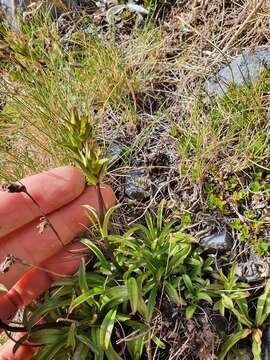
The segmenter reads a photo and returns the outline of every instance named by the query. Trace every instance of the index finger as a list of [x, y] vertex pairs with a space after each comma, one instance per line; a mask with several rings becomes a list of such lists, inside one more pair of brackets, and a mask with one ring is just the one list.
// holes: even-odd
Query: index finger
[[[83, 173], [80, 170], [70, 166], [65, 167], [60, 167], [35, 175], [26, 178], [20, 181], [25, 185], [27, 190], [40, 206], [43, 212], [47, 214], [67, 204], [76, 198], [82, 193], [85, 186], [85, 181]], [[30, 222], [36, 218], [42, 215], [39, 209], [25, 193], [11, 193], [0, 191], [0, 238]]]

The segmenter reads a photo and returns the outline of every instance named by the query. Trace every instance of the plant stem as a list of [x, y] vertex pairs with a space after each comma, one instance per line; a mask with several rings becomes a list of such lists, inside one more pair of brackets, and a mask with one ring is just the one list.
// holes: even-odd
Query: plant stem
[[64, 245], [65, 246], [60, 236], [51, 222], [47, 216], [43, 211], [41, 207], [38, 203], [32, 196], [28, 191], [24, 185], [20, 182], [19, 183], [24, 187], [23, 191], [32, 201], [38, 208], [41, 213], [42, 217], [43, 216], [47, 223], [50, 227], [54, 233], [58, 240], [61, 244], [64, 249]]
[[[110, 259], [116, 268], [120, 273], [123, 273], [124, 271], [120, 265], [118, 263], [113, 253], [113, 251], [111, 246], [109, 243], [108, 239], [105, 237], [103, 237], [103, 241], [105, 246], [105, 250], [107, 255]], [[104, 221], [105, 214], [107, 209], [106, 208], [105, 204], [101, 190], [100, 185], [100, 183], [97, 184], [98, 197], [100, 213], [100, 220], [101, 226], [103, 225]]]

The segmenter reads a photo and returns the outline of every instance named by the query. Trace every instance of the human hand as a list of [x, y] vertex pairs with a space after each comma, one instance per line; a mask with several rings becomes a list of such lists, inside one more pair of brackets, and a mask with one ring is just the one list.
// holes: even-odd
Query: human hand
[[[54, 274], [68, 275], [73, 274], [77, 269], [80, 263], [83, 245], [78, 242], [69, 244], [74, 238], [79, 233], [89, 224], [89, 219], [85, 214], [85, 210], [81, 205], [89, 205], [99, 211], [99, 202], [97, 189], [93, 186], [85, 186], [85, 180], [81, 171], [71, 167], [60, 167], [40, 174], [25, 178], [21, 181], [31, 195], [35, 199], [49, 219], [65, 246], [64, 249], [51, 227], [47, 226], [41, 235], [36, 227], [40, 224], [41, 213], [39, 209], [25, 193], [16, 193], [0, 192], [0, 263], [10, 254], [28, 264], [39, 266], [31, 269], [23, 264], [17, 263], [11, 266], [7, 272], [0, 274], [0, 283], [4, 284], [10, 291], [0, 294], [0, 320], [7, 320], [12, 318], [18, 309], [28, 304], [35, 298], [47, 290], [56, 279], [60, 278]], [[0, 350], [0, 360], [26, 360], [31, 358], [35, 352], [35, 348], [23, 346], [16, 352], [16, 356], [12, 354], [13, 343], [10, 339]], [[113, 206], [115, 199], [113, 191], [110, 187], [102, 185], [101, 190], [106, 208]], [[40, 269], [45, 267], [49, 272]]]

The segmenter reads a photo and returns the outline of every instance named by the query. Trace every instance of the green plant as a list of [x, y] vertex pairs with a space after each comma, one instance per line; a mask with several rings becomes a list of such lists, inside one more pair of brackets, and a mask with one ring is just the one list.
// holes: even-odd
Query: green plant
[[65, 120], [64, 124], [66, 128], [65, 134], [66, 140], [64, 144], [72, 153], [75, 163], [82, 169], [86, 176], [88, 183], [95, 185], [101, 182], [102, 179], [105, 174], [106, 169], [109, 159], [103, 158], [102, 155], [102, 151], [98, 147], [96, 143], [95, 124], [93, 119], [84, 114], [80, 115], [76, 109], [72, 110], [70, 119]]
[[218, 280], [218, 284], [211, 284], [210, 290], [210, 294], [214, 297], [218, 297], [219, 300], [215, 302], [213, 309], [219, 311], [223, 317], [226, 309], [230, 310], [241, 322], [247, 325], [250, 325], [250, 321], [248, 319], [246, 298], [250, 295], [248, 291], [249, 285], [243, 282], [240, 282], [236, 274], [237, 270], [237, 264], [234, 264], [230, 269], [227, 276], [225, 275], [221, 269], [212, 275]]
[[[145, 218], [146, 226], [136, 224], [123, 235], [110, 235], [108, 229], [110, 216], [115, 209], [110, 210], [105, 214], [102, 224], [92, 208], [86, 207], [90, 213], [97, 220], [95, 241], [84, 239], [80, 240], [97, 257], [93, 268], [90, 272], [83, 260], [78, 274], [72, 278], [59, 280], [45, 297], [42, 305], [27, 307], [24, 313], [24, 323], [28, 331], [23, 341], [27, 340], [44, 345], [34, 359], [53, 359], [75, 353], [81, 358], [88, 358], [91, 354], [103, 359], [106, 355], [107, 359], [121, 359], [120, 353], [127, 347], [130, 356], [139, 360], [145, 350], [150, 360], [153, 347], [162, 348], [167, 347], [155, 332], [151, 331], [156, 310], [161, 306], [162, 299], [166, 294], [172, 303], [186, 308], [186, 314], [190, 319], [194, 314], [199, 303], [207, 301], [210, 305], [212, 301], [206, 290], [210, 281], [203, 278], [212, 271], [212, 259], [203, 260], [201, 249], [192, 246], [198, 242], [191, 236], [176, 230], [174, 220], [164, 225], [163, 220], [164, 201], [160, 203], [156, 221], [147, 213]], [[35, 325], [36, 320], [41, 317], [45, 320], [46, 328]]]
[[[251, 320], [248, 313], [248, 304], [245, 299], [242, 303], [242, 316], [238, 317], [239, 325], [239, 330], [229, 335], [222, 345], [220, 350], [219, 357], [220, 360], [223, 360], [232, 348], [241, 340], [246, 338], [250, 336], [252, 337], [252, 352], [255, 360], [261, 360], [262, 351], [261, 347], [262, 343], [262, 331], [261, 327], [269, 315], [270, 313], [270, 299], [269, 295], [270, 291], [270, 281], [268, 281], [265, 287], [263, 293], [259, 297], [257, 301], [255, 319]], [[242, 325], [246, 326], [243, 329]], [[233, 308], [230, 309], [233, 310]]]

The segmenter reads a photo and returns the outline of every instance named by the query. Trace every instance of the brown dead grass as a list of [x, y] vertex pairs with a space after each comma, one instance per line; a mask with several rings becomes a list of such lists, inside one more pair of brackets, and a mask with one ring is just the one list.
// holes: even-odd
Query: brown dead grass
[[[100, 133], [105, 145], [122, 133], [127, 139], [126, 145], [130, 145], [137, 137], [139, 149], [146, 141], [148, 131], [136, 131], [136, 126], [140, 125], [141, 130], [144, 130], [157, 120], [154, 112], [161, 111], [163, 117], [177, 123], [180, 115], [183, 119], [194, 117], [194, 102], [202, 94], [201, 89], [204, 80], [209, 76], [224, 62], [228, 61], [245, 48], [252, 49], [258, 46], [268, 44], [270, 39], [270, 1], [228, 1], [224, 0], [210, 1], [193, 0], [182, 4], [179, 0], [165, 19], [163, 25], [157, 30], [147, 32], [142, 36], [140, 30], [125, 31], [122, 24], [118, 30], [115, 46], [122, 52], [127, 65], [124, 69], [117, 63], [118, 57], [100, 58], [96, 57], [99, 63], [95, 63], [98, 75], [103, 70], [104, 77], [97, 76], [88, 79], [90, 86], [89, 91], [95, 92], [94, 106], [98, 103], [100, 124]], [[60, 148], [49, 144], [46, 136], [24, 121], [6, 123], [1, 129], [2, 139], [19, 131], [19, 135], [8, 139], [10, 145], [1, 161], [2, 175], [18, 177], [57, 165], [66, 159]], [[104, 48], [107, 40], [111, 42], [111, 36], [102, 30], [100, 34]], [[75, 39], [80, 31], [77, 24], [70, 36]], [[86, 92], [87, 88], [78, 79], [78, 89], [83, 88]], [[19, 117], [23, 118], [25, 110], [21, 108]], [[108, 102], [113, 97], [113, 106]], [[107, 52], [101, 49], [105, 57]], [[16, 164], [19, 158], [21, 165]], [[128, 77], [127, 82], [123, 77]], [[87, 96], [82, 101], [86, 102]], [[54, 39], [58, 37], [54, 34]]]

